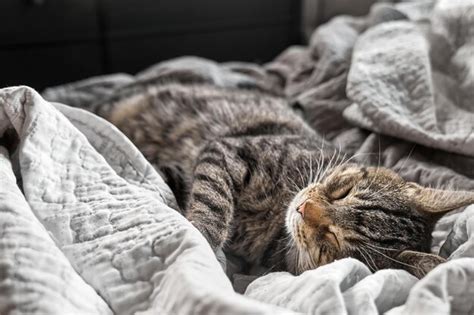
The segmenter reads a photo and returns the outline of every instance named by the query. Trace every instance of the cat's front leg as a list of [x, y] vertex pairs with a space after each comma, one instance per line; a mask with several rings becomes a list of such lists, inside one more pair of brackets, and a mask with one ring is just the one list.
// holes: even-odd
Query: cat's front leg
[[241, 180], [245, 173], [245, 165], [233, 154], [230, 146], [224, 142], [214, 141], [209, 144], [202, 152], [195, 168], [193, 176], [193, 181], [189, 203], [186, 213], [188, 218], [193, 224], [205, 237], [215, 251], [223, 246], [228, 237], [233, 217], [234, 204]]

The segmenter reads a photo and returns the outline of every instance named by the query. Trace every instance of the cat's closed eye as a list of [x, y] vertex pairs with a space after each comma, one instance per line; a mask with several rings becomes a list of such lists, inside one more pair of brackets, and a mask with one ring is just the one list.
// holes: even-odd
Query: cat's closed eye
[[335, 201], [336, 200], [341, 200], [345, 198], [349, 195], [352, 190], [354, 186], [352, 185], [345, 185], [337, 189], [330, 194], [331, 199]]

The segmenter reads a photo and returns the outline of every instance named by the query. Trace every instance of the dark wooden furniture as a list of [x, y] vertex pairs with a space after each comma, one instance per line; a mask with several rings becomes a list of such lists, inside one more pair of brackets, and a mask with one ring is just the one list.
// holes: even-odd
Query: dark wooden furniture
[[156, 62], [183, 55], [196, 55], [220, 61], [236, 60], [258, 62], [268, 61], [288, 46], [299, 42], [299, 21], [300, 9], [298, 0], [66, 0], [0, 0], [0, 87], [22, 84], [30, 85], [38, 89], [105, 73], [122, 72], [134, 73]]

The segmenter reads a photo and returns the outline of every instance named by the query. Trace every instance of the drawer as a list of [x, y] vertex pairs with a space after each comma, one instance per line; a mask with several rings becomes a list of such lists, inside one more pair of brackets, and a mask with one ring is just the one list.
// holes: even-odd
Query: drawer
[[[133, 38], [108, 40], [107, 48], [110, 72], [120, 72], [135, 73], [157, 62], [183, 55], [194, 55], [218, 61], [232, 61], [236, 60], [243, 61], [262, 62], [270, 60], [287, 47], [291, 41], [293, 33], [288, 26], [273, 26], [248, 29], [235, 29], [189, 34], [181, 34], [170, 36], [148, 36]], [[140, 53], [130, 53], [132, 51]]]
[[250, 27], [261, 25], [275, 25], [288, 24], [299, 15], [299, 1], [295, 0], [202, 0], [196, 1], [192, 0], [102, 0], [102, 11], [104, 15], [104, 25], [108, 36], [115, 37], [174, 32], [182, 33], [191, 31], [197, 32], [221, 28]]
[[27, 85], [39, 90], [51, 86], [79, 80], [102, 73], [103, 69], [101, 61], [102, 56], [100, 46], [96, 43], [87, 43], [56, 45], [43, 45], [28, 47], [21, 47], [0, 49], [0, 67], [1, 71], [0, 80], [0, 88], [15, 85]]
[[95, 39], [99, 37], [99, 31], [96, 6], [96, 0], [0, 0], [0, 19], [1, 23], [0, 32], [0, 46], [24, 44]]

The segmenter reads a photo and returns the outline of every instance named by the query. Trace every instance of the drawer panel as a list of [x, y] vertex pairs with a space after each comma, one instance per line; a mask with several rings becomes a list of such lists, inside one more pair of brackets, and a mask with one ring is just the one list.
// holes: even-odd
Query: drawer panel
[[0, 19], [1, 23], [0, 32], [0, 46], [24, 44], [64, 41], [68, 41], [98, 38], [99, 32], [96, 5], [96, 0], [38, 0], [39, 4], [34, 5], [35, 0], [0, 0]]
[[192, 31], [198, 32], [209, 29], [213, 30], [217, 28], [264, 25], [287, 24], [299, 15], [297, 0], [201, 0], [197, 1], [183, 0], [102, 0], [102, 11], [104, 15], [104, 23], [107, 33], [113, 37], [149, 33], [183, 32]]

